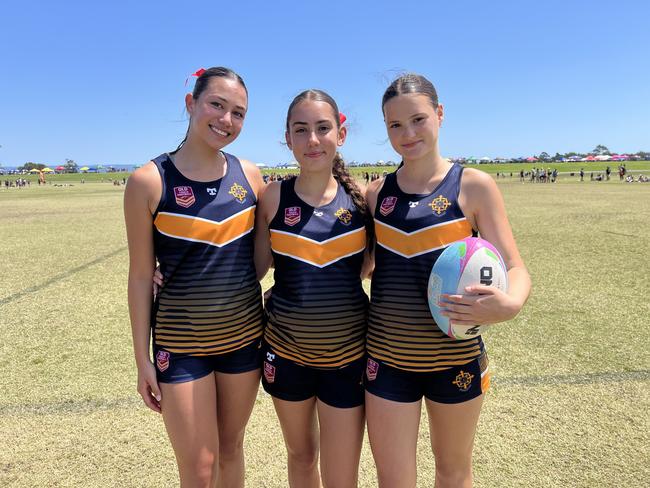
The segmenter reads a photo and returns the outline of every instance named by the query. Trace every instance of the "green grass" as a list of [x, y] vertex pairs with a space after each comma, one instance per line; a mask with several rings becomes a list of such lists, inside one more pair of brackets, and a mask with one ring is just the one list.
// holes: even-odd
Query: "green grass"
[[[494, 380], [483, 410], [475, 446], [475, 486], [480, 487], [645, 487], [650, 473], [650, 422], [646, 413], [650, 404], [650, 352], [646, 338], [650, 313], [647, 278], [650, 274], [647, 245], [650, 234], [650, 185], [613, 182], [579, 184], [568, 179], [557, 185], [531, 185], [508, 179], [500, 183], [517, 240], [533, 279], [534, 291], [524, 311], [512, 322], [496, 326], [485, 334]], [[127, 252], [121, 205], [123, 188], [98, 181], [82, 185], [0, 190], [1, 277], [0, 296], [0, 486], [87, 486], [144, 487], [177, 485], [175, 461], [160, 417], [144, 408], [136, 392], [126, 300]], [[247, 487], [287, 487], [285, 453], [279, 426], [269, 397], [261, 391], [246, 434]], [[419, 487], [433, 485], [433, 463], [424, 416], [419, 441]], [[361, 487], [377, 486], [368, 442], [362, 452]]]
[[[472, 164], [466, 166], [476, 168], [491, 174], [513, 172], [513, 177], [517, 176], [520, 170], [529, 171], [533, 168], [555, 168], [562, 173], [579, 172], [580, 168], [584, 169], [588, 178], [590, 172], [604, 172], [608, 165], [615, 174], [619, 163], [611, 162], [552, 163], [520, 163], [498, 164]], [[48, 184], [66, 184], [79, 185], [83, 179], [87, 183], [95, 182], [112, 183], [114, 179], [120, 181], [124, 178], [128, 178], [129, 173], [123, 172], [115, 173], [85, 173], [63, 174], [49, 174], [45, 176]], [[377, 172], [381, 175], [384, 171], [391, 172], [395, 170], [396, 166], [369, 166], [365, 167], [350, 167], [349, 172], [360, 180], [365, 172]], [[650, 161], [628, 161], [624, 163], [629, 171], [643, 171], [650, 173]], [[4, 180], [14, 181], [19, 178], [24, 178], [30, 181], [32, 185], [36, 185], [39, 177], [33, 174], [27, 175], [0, 175], [0, 181], [4, 183]], [[297, 174], [298, 170], [292, 169], [266, 168], [262, 170], [263, 174], [275, 174], [280, 175]], [[561, 177], [566, 178], [567, 174]], [[617, 174], [613, 175], [618, 178]]]

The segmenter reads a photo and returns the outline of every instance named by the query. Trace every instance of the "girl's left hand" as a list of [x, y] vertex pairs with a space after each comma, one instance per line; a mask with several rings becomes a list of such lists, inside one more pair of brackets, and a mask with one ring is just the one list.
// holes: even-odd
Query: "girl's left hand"
[[440, 296], [439, 306], [443, 308], [442, 315], [447, 316], [453, 324], [464, 325], [477, 325], [492, 324], [509, 320], [516, 317], [522, 306], [506, 293], [493, 286], [477, 285], [465, 288], [466, 295], [444, 294]]

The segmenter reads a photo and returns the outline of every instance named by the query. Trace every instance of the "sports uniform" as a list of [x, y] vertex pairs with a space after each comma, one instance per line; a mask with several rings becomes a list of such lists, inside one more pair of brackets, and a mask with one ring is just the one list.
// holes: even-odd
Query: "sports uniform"
[[151, 318], [155, 362], [159, 381], [175, 383], [197, 379], [214, 371], [233, 373], [249, 371], [259, 367], [259, 340], [262, 334], [263, 318], [260, 286], [256, 278], [253, 256], [253, 233], [256, 199], [239, 160], [230, 154], [223, 153], [227, 162], [226, 174], [220, 179], [210, 182], [199, 182], [188, 179], [179, 172], [166, 153], [153, 160], [162, 178], [162, 196], [154, 216], [154, 252], [165, 282], [154, 303]]
[[335, 198], [328, 204], [315, 208], [302, 201], [295, 192], [295, 179], [281, 182], [278, 211], [269, 224], [271, 246], [275, 269], [272, 294], [267, 304], [268, 321], [264, 336], [263, 355], [263, 385], [266, 391], [278, 398], [291, 401], [300, 401], [316, 396], [327, 404], [342, 408], [357, 406], [363, 404], [363, 391], [361, 379], [363, 373], [368, 300], [362, 288], [360, 275], [366, 243], [366, 234], [362, 216], [340, 183]]
[[455, 163], [437, 187], [430, 194], [406, 194], [398, 187], [397, 173], [388, 174], [378, 195], [375, 211], [375, 227], [377, 243], [375, 254], [375, 270], [373, 274], [367, 343], [368, 357], [364, 384], [369, 392], [386, 399], [403, 402], [414, 402], [424, 396], [434, 401], [445, 403], [458, 403], [478, 396], [490, 386], [487, 359], [481, 337], [467, 340], [454, 340], [440, 331], [430, 313], [427, 298], [427, 284], [432, 266], [444, 248], [453, 242], [476, 234], [457, 203], [463, 167]]

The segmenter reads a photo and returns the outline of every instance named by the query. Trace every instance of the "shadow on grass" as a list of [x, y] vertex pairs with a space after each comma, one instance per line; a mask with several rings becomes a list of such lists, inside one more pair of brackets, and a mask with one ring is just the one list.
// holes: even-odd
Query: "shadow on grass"
[[4, 298], [0, 299], [0, 306], [5, 305], [11, 302], [31, 293], [37, 292], [59, 281], [67, 278], [89, 267], [104, 261], [128, 249], [124, 246], [112, 252], [64, 272], [59, 274], [40, 284], [20, 291]]

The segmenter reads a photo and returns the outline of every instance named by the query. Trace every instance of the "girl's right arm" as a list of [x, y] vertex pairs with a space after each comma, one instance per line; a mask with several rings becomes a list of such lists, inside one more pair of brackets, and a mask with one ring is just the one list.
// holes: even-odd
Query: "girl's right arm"
[[148, 407], [157, 412], [161, 411], [160, 404], [161, 396], [156, 377], [155, 369], [150, 359], [150, 313], [152, 301], [151, 286], [151, 277], [155, 267], [153, 243], [153, 214], [158, 204], [162, 190], [162, 186], [157, 168], [152, 162], [135, 171], [130, 177], [125, 190], [124, 207], [129, 254], [128, 299], [135, 358], [138, 371], [138, 391]]

